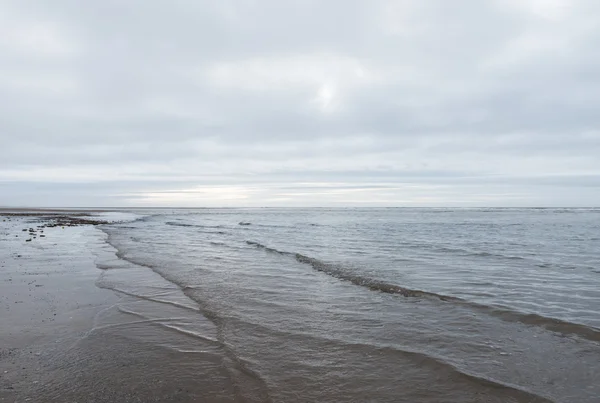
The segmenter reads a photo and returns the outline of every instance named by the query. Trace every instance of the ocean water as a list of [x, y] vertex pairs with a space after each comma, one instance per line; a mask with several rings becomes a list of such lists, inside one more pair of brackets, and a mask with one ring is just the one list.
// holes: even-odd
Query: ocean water
[[[154, 333], [142, 328], [135, 336], [146, 343], [211, 362], [214, 379], [231, 385], [231, 399], [239, 401], [311, 402], [600, 402], [600, 209], [267, 209], [212, 209], [136, 211], [135, 219], [97, 227], [102, 231], [96, 261], [101, 274], [96, 284], [126, 297], [118, 311], [162, 331]], [[170, 366], [164, 377], [195, 377], [184, 367]]]

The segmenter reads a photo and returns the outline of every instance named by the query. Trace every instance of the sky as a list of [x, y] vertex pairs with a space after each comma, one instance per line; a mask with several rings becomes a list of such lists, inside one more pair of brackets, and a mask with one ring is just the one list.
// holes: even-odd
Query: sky
[[600, 0], [141, 0], [0, 0], [0, 206], [94, 207], [319, 206], [600, 206]]

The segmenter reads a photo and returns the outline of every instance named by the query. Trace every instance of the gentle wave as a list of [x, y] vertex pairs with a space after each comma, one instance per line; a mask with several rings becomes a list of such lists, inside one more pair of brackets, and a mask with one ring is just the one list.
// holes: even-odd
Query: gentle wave
[[533, 402], [546, 403], [553, 403], [553, 400], [540, 395], [521, 386], [505, 382], [480, 375], [475, 374], [468, 370], [452, 363], [443, 357], [426, 352], [409, 348], [405, 346], [385, 344], [373, 344], [356, 341], [345, 340], [331, 336], [317, 335], [307, 332], [291, 332], [275, 328], [259, 323], [252, 322], [239, 318], [233, 319], [245, 326], [251, 327], [259, 330], [259, 331], [277, 335], [286, 339], [302, 339], [309, 338], [326, 345], [331, 344], [335, 346], [343, 346], [347, 348], [364, 349], [370, 349], [386, 355], [397, 354], [425, 366], [442, 369], [448, 372], [448, 375], [460, 377], [483, 387], [502, 390], [513, 396]]
[[521, 399], [525, 398], [532, 402], [547, 403], [554, 403], [554, 401], [548, 398], [535, 393], [518, 385], [513, 384], [493, 379], [464, 370], [453, 364], [438, 357], [421, 352], [406, 350], [400, 350], [395, 347], [388, 346], [379, 349], [384, 352], [400, 352], [404, 355], [413, 357], [420, 362], [429, 362], [430, 365], [435, 365], [443, 367], [468, 380], [484, 387], [503, 390], [513, 396]]
[[164, 224], [172, 226], [189, 227], [194, 227], [197, 225], [184, 223], [171, 222], [167, 222]]
[[548, 330], [565, 335], [575, 335], [591, 341], [600, 342], [600, 329], [559, 319], [547, 317], [534, 313], [526, 313], [499, 307], [490, 306], [466, 300], [458, 297], [445, 295], [427, 291], [408, 288], [374, 279], [356, 275], [349, 272], [339, 265], [324, 262], [302, 254], [282, 251], [251, 241], [246, 241], [247, 244], [272, 253], [292, 257], [301, 263], [308, 264], [314, 269], [334, 277], [372, 290], [409, 297], [433, 298], [443, 301], [453, 302], [487, 314], [505, 321], [521, 323], [526, 325], [542, 327]]
[[[176, 286], [192, 301], [196, 303], [198, 307], [192, 307], [172, 301], [159, 299], [149, 296], [141, 295], [124, 290], [111, 287], [107, 284], [96, 283], [98, 287], [110, 289], [116, 292], [149, 301], [166, 304], [200, 313], [204, 317], [213, 323], [219, 329], [216, 342], [222, 347], [230, 363], [224, 363], [227, 370], [235, 381], [243, 377], [245, 381], [255, 384], [259, 394], [261, 395], [262, 401], [268, 402], [272, 402], [266, 383], [260, 374], [250, 368], [245, 360], [241, 359], [235, 352], [222, 338], [222, 318], [217, 315], [214, 311], [206, 309], [205, 304], [200, 300], [192, 297], [188, 292], [194, 289], [170, 278], [160, 271], [150, 265], [138, 262], [133, 259], [126, 257], [124, 251], [111, 241], [111, 234], [105, 229], [101, 229], [107, 236], [104, 242], [114, 248], [116, 257], [135, 266], [146, 267], [154, 272], [168, 282]], [[181, 328], [174, 328], [163, 323], [161, 325], [169, 328], [174, 331], [185, 333], [189, 336], [202, 338], [208, 341], [214, 340], [195, 333], [193, 335]]]
[[[133, 223], [143, 222], [147, 222], [151, 220], [151, 219], [155, 217], [160, 216], [160, 214], [146, 214], [138, 217], [130, 221], [125, 221], [124, 223], [132, 224]], [[128, 228], [125, 226], [118, 226], [121, 228]], [[109, 223], [112, 224], [120, 224], [118, 223]]]
[[136, 298], [152, 302], [160, 303], [188, 310], [195, 312], [202, 313], [199, 308], [176, 302], [154, 297], [132, 292], [130, 291], [121, 289], [107, 284], [100, 283], [96, 285], [100, 288], [108, 289], [120, 294], [127, 295]]
[[433, 297], [445, 301], [462, 300], [457, 297], [448, 296], [426, 291], [407, 288], [373, 279], [356, 275], [349, 273], [340, 266], [324, 262], [314, 258], [309, 257], [299, 253], [286, 252], [271, 248], [256, 242], [246, 241], [250, 245], [254, 246], [272, 253], [294, 257], [298, 262], [310, 265], [316, 270], [327, 274], [342, 280], [348, 281], [356, 285], [368, 288], [375, 291], [379, 291], [392, 294], [398, 294], [407, 297]]
[[170, 221], [165, 223], [167, 224], [165, 225], [184, 227], [206, 228], [218, 229], [225, 228], [224, 226], [220, 225], [205, 225], [195, 224], [181, 223]]
[[293, 256], [294, 254], [293, 253], [280, 251], [276, 249], [268, 247], [259, 243], [251, 241], [246, 241], [247, 244], [267, 251], [273, 253], [283, 255]]
[[[153, 325], [157, 325], [170, 330], [174, 331], [183, 335], [199, 339], [222, 346], [222, 343], [218, 340], [191, 330], [185, 329], [181, 327], [174, 325], [169, 324], [169, 322], [177, 322], [177, 318], [164, 318], [152, 319], [135, 311], [129, 310], [120, 306], [116, 308], [121, 312], [144, 319], [136, 323], [141, 323], [145, 322]], [[129, 322], [122, 325], [128, 325], [133, 322]]]
[[219, 230], [217, 232], [217, 229], [227, 228], [226, 227], [217, 225], [218, 226], [212, 226], [192, 224], [181, 223], [171, 222], [167, 222], [166, 225], [181, 227], [185, 227], [198, 228], [197, 232], [208, 234], [229, 235], [229, 233], [225, 231]]
[[528, 325], [542, 327], [548, 330], [565, 335], [575, 335], [591, 341], [600, 342], [600, 329], [589, 326], [560, 319], [544, 316], [534, 313], [526, 313], [503, 308], [492, 307], [474, 303], [468, 303], [471, 305], [485, 311], [491, 315], [510, 322], [516, 322]]
[[434, 297], [444, 301], [461, 300], [460, 298], [442, 295], [435, 293], [421, 290], [411, 289], [365, 277], [349, 274], [335, 265], [323, 262], [319, 260], [297, 253], [293, 255], [298, 262], [311, 265], [316, 270], [328, 274], [339, 279], [349, 281], [354, 284], [368, 288], [375, 291], [379, 291], [392, 294], [398, 294], [407, 297]]
[[413, 243], [407, 243], [404, 245], [411, 249], [421, 249], [430, 250], [436, 252], [459, 254], [464, 256], [480, 258], [490, 258], [510, 260], [527, 260], [527, 258], [520, 256], [511, 255], [507, 255], [499, 253], [488, 252], [484, 251], [479, 251], [462, 248], [455, 248], [430, 244], [420, 243], [419, 244]]

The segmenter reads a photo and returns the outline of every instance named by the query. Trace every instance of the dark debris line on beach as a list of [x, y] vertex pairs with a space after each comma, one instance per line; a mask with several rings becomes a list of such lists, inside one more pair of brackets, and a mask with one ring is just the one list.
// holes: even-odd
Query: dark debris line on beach
[[108, 221], [92, 219], [88, 214], [64, 215], [55, 215], [28, 213], [4, 213], [0, 215], [6, 217], [10, 220], [10, 217], [34, 217], [45, 223], [35, 227], [23, 228], [21, 232], [26, 232], [30, 237], [24, 241], [29, 242], [38, 237], [45, 239], [44, 228], [65, 227], [71, 227], [85, 225], [97, 225], [108, 224]]
[[[48, 221], [48, 223], [37, 228], [49, 227], [48, 228], [61, 226], [61, 227], [85, 225], [97, 225], [108, 224], [108, 221], [92, 219], [88, 214], [62, 215], [55, 215], [28, 213], [2, 213], [1, 215], [7, 217], [30, 217], [37, 218], [44, 221]], [[33, 229], [29, 228], [30, 233]], [[22, 230], [26, 231], [27, 229]]]

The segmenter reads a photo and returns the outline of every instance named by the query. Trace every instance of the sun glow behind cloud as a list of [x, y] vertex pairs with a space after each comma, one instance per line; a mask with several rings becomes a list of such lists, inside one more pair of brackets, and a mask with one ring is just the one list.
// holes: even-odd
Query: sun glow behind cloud
[[241, 2], [174, 3], [161, 0], [120, 4], [118, 14], [110, 3], [79, 4], [63, 1], [9, 1], [0, 3], [0, 205], [215, 205], [600, 205], [600, 123], [596, 106], [600, 101], [600, 77], [595, 49], [600, 40], [600, 5], [592, 0], [559, 1], [407, 1]]

